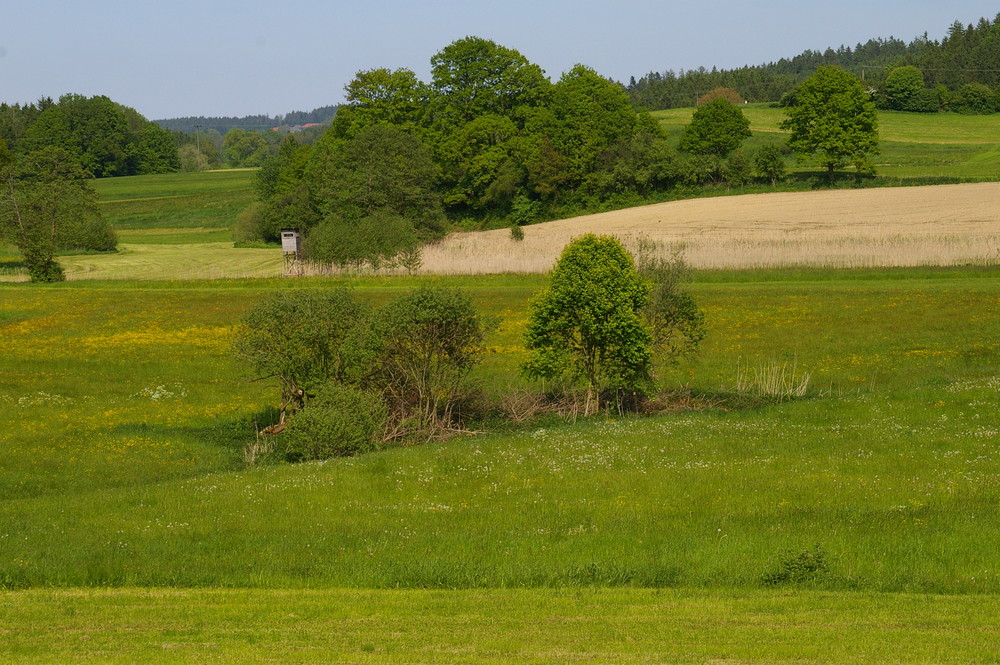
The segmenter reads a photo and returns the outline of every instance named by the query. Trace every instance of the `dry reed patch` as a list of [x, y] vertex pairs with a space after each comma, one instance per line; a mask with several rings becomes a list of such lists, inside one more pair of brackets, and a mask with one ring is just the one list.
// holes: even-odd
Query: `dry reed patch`
[[666, 247], [683, 245], [687, 262], [695, 268], [745, 268], [797, 266], [861, 267], [1000, 263], [1000, 182], [922, 187], [763, 194], [676, 201], [546, 223], [525, 227], [523, 242], [513, 242], [507, 229], [475, 233], [454, 234], [424, 250], [421, 274], [532, 273], [549, 271], [567, 241], [586, 233], [614, 234], [628, 244], [644, 237], [661, 243]]

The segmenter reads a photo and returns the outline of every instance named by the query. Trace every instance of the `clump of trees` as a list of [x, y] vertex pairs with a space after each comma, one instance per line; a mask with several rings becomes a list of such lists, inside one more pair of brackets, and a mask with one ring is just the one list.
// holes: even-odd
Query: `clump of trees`
[[133, 109], [114, 102], [106, 96], [87, 97], [68, 93], [56, 101], [46, 97], [33, 104], [0, 104], [0, 136], [15, 155], [24, 155], [49, 147], [62, 149], [85, 171], [96, 177], [103, 177], [172, 172], [179, 169], [178, 152], [171, 133], [150, 121]]
[[425, 287], [413, 291], [376, 310], [356, 299], [348, 289], [278, 292], [252, 307], [239, 327], [233, 346], [235, 355], [252, 369], [257, 379], [274, 380], [280, 387], [282, 403], [278, 427], [289, 431], [282, 454], [289, 459], [312, 459], [367, 451], [391, 440], [434, 437], [461, 428], [468, 415], [466, 406], [474, 391], [469, 381], [470, 372], [485, 353], [484, 339], [496, 323], [477, 312], [466, 294], [453, 289]]
[[[392, 253], [407, 254], [414, 246], [440, 236], [447, 220], [466, 225], [508, 226], [594, 206], [613, 200], [626, 201], [672, 187], [677, 180], [674, 152], [657, 122], [644, 112], [636, 111], [622, 87], [583, 65], [576, 66], [554, 82], [517, 51], [475, 36], [452, 43], [431, 58], [432, 81], [421, 82], [411, 70], [362, 70], [346, 87], [347, 103], [339, 109], [330, 129], [316, 145], [301, 151], [284, 148], [263, 164], [257, 214], [239, 230], [243, 239], [275, 240], [279, 228], [293, 218], [305, 233], [307, 253], [314, 259], [345, 265], [382, 265], [392, 262]], [[374, 236], [380, 246], [374, 253], [339, 241]], [[395, 232], [380, 235], [372, 220], [392, 220]], [[384, 243], [385, 235], [402, 238], [397, 247]]]
[[90, 174], [82, 168], [74, 155], [59, 147], [49, 146], [21, 155], [12, 155], [4, 141], [0, 142], [0, 239], [13, 243], [23, 255], [30, 280], [34, 282], [52, 282], [65, 280], [63, 269], [55, 257], [60, 251], [77, 250], [97, 252], [116, 250], [117, 236], [100, 214], [96, 193], [89, 184]]
[[[394, 440], [418, 441], [464, 429], [469, 421], [490, 409], [469, 377], [486, 352], [486, 338], [498, 323], [477, 311], [468, 295], [454, 288], [420, 287], [376, 309], [360, 301], [346, 288], [277, 292], [252, 307], [236, 331], [233, 353], [251, 369], [256, 379], [275, 381], [282, 395], [279, 422], [267, 431], [284, 432], [278, 452], [285, 460], [313, 459], [371, 451]], [[552, 273], [550, 285], [532, 300], [525, 344], [530, 354], [522, 369], [525, 377], [544, 380], [551, 401], [570, 404], [587, 416], [607, 407], [621, 411], [636, 409], [655, 391], [654, 370], [696, 350], [704, 334], [704, 316], [682, 286], [688, 274], [679, 256], [658, 259], [650, 242], [642, 246], [638, 263], [615, 237], [588, 235], [569, 243]]]

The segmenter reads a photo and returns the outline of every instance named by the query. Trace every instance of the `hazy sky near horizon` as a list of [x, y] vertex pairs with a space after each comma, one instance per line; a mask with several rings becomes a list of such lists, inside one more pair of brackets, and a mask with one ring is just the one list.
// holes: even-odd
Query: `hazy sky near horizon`
[[38, 0], [19, 3], [3, 0], [0, 9], [0, 102], [25, 103], [69, 93], [107, 96], [153, 119], [187, 116], [275, 115], [343, 102], [343, 88], [358, 71], [380, 67], [412, 69], [422, 80], [430, 81], [430, 57], [455, 40], [473, 34], [515, 49], [544, 69], [552, 81], [579, 62], [623, 83], [646, 72], [762, 64], [801, 53], [892, 36], [908, 42], [923, 33], [940, 40], [955, 20], [966, 24], [997, 16], [1000, 6], [987, 0], [841, 0], [822, 4], [797, 0], [715, 0], [685, 1], [507, 0], [503, 2], [370, 0], [288, 0], [268, 3], [228, 0], [145, 2], [141, 0]]

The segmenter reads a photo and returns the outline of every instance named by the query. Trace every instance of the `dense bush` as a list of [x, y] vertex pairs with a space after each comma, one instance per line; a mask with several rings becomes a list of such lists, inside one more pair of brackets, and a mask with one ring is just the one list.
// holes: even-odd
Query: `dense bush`
[[652, 385], [652, 334], [640, 314], [648, 299], [650, 285], [638, 275], [632, 257], [615, 237], [589, 234], [576, 239], [566, 246], [552, 272], [549, 285], [531, 300], [524, 343], [530, 355], [521, 368], [527, 378], [555, 380], [569, 388], [581, 385], [585, 388], [583, 414], [594, 413], [600, 406], [599, 395], [610, 390], [619, 404], [624, 397], [648, 392]]
[[283, 442], [285, 456], [290, 461], [313, 460], [355, 455], [377, 449], [385, 428], [388, 412], [382, 397], [376, 393], [334, 383], [327, 383], [317, 390], [309, 405], [289, 418]]

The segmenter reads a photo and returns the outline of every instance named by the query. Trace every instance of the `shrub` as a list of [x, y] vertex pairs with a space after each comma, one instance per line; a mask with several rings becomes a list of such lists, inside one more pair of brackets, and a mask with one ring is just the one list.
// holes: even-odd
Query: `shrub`
[[327, 384], [317, 391], [308, 407], [289, 418], [283, 441], [288, 461], [314, 460], [353, 455], [372, 451], [377, 448], [386, 424], [387, 410], [381, 396], [375, 393], [337, 384]]
[[107, 221], [100, 217], [85, 217], [67, 228], [64, 234], [60, 239], [60, 249], [71, 250], [82, 250], [96, 252], [112, 252], [117, 249], [118, 239], [117, 234]]
[[412, 221], [387, 211], [379, 211], [355, 221], [332, 215], [307, 234], [304, 245], [304, 255], [311, 261], [332, 263], [341, 267], [360, 267], [367, 265], [376, 270], [401, 263], [405, 258], [416, 253], [419, 257], [419, 242]]
[[751, 165], [750, 161], [742, 151], [738, 149], [731, 153], [727, 159], [723, 167], [723, 174], [726, 181], [731, 187], [738, 187], [746, 185], [750, 183], [752, 179]]
[[355, 299], [346, 288], [324, 290], [277, 292], [264, 299], [251, 308], [237, 330], [233, 346], [235, 356], [250, 366], [258, 379], [275, 379], [281, 387], [281, 418], [283, 422], [287, 411], [302, 408], [320, 387], [330, 381], [342, 382], [351, 377], [356, 350], [356, 334], [368, 317], [368, 309]]
[[264, 242], [268, 236], [268, 226], [265, 215], [266, 204], [262, 202], [253, 202], [237, 215], [236, 225], [233, 234], [234, 241], [241, 243]]
[[457, 408], [469, 391], [468, 374], [485, 353], [484, 342], [486, 334], [496, 326], [495, 320], [478, 315], [468, 295], [456, 289], [421, 287], [391, 302], [379, 312], [373, 323], [370, 340], [376, 368], [369, 378], [369, 387], [382, 391], [392, 411], [392, 418], [398, 425], [397, 437], [419, 432], [428, 435], [452, 428], [461, 421]]
[[786, 177], [786, 164], [780, 148], [774, 144], [768, 144], [761, 147], [754, 156], [754, 169], [757, 176], [761, 179], [770, 182], [773, 186]]
[[652, 347], [657, 358], [666, 365], [676, 365], [681, 357], [695, 353], [706, 332], [704, 315], [691, 296], [683, 290], [683, 285], [690, 280], [690, 270], [684, 261], [681, 248], [675, 249], [669, 258], [659, 256], [659, 244], [648, 241], [641, 244], [637, 254], [637, 270], [651, 285], [649, 297], [641, 312], [645, 323], [652, 335]]

